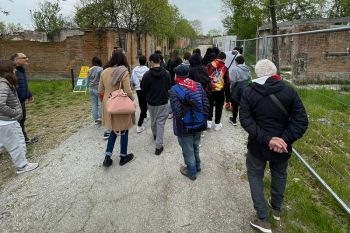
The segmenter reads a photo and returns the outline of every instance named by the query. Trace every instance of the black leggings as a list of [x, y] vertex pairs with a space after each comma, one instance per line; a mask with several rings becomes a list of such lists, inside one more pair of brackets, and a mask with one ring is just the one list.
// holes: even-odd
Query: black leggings
[[140, 111], [140, 116], [138, 121], [138, 125], [139, 127], [142, 126], [144, 120], [147, 116], [147, 106], [146, 97], [144, 93], [145, 92], [141, 90], [137, 90], [136, 92], [138, 97], [139, 105], [141, 112]]

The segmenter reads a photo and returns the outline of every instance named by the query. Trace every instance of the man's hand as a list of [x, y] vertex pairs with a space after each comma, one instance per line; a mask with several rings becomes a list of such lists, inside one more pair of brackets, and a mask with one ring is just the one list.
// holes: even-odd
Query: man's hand
[[282, 138], [276, 137], [272, 137], [270, 141], [269, 142], [269, 146], [270, 150], [274, 150], [272, 151], [279, 153], [284, 153], [288, 152], [287, 147], [288, 146]]
[[34, 101], [34, 97], [30, 97], [27, 99], [27, 103], [32, 103]]

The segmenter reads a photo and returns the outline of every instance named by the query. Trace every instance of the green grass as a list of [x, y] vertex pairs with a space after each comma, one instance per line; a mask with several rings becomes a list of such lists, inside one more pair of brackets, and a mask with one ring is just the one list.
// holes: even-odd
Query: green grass
[[[40, 157], [45, 155], [49, 150], [54, 148], [58, 145], [65, 139], [75, 132], [84, 124], [86, 124], [90, 121], [89, 116], [90, 107], [89, 94], [79, 93], [72, 93], [72, 89], [70, 80], [53, 80], [51, 81], [29, 81], [29, 86], [34, 98], [34, 102], [26, 105], [27, 107], [27, 119], [25, 123], [27, 134], [28, 132], [29, 137], [37, 136], [39, 138], [39, 142], [34, 145], [27, 146], [27, 158], [32, 161], [37, 161]], [[5, 154], [0, 157], [0, 167], [5, 169], [0, 169], [0, 187], [15, 175], [13, 166], [9, 155]]]
[[[350, 118], [349, 112], [350, 94], [341, 92], [323, 89], [316, 90], [302, 89], [297, 90], [306, 108], [309, 118], [309, 127], [303, 138], [293, 145], [294, 147], [338, 195], [349, 207], [350, 205]], [[311, 232], [343, 233], [350, 232], [350, 217], [312, 175], [307, 170], [294, 155], [290, 160], [288, 171], [288, 179], [282, 215], [282, 228], [284, 233]], [[269, 178], [264, 185], [266, 193], [269, 188]]]

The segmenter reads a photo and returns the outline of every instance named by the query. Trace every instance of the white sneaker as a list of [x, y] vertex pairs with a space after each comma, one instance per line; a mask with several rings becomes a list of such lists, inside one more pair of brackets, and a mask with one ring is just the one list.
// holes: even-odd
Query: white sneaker
[[40, 165], [37, 163], [27, 163], [27, 165], [26, 165], [22, 168], [18, 168], [16, 173], [19, 174], [26, 172], [27, 172], [31, 171], [35, 169]]
[[168, 115], [168, 119], [172, 119], [173, 117], [173, 113], [171, 113]]
[[218, 123], [220, 124], [215, 124], [214, 130], [217, 131], [221, 130], [222, 126], [222, 123]]
[[212, 125], [212, 121], [207, 121], [207, 129], [211, 129]]
[[140, 133], [145, 130], [145, 126], [137, 126], [137, 131], [136, 129], [137, 133]]

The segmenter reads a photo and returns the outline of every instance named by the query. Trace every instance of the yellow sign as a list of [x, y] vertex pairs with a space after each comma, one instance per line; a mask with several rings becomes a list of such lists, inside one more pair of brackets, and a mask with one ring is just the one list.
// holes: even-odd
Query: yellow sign
[[74, 88], [73, 92], [84, 92], [86, 94], [88, 84], [87, 81], [88, 81], [87, 79], [89, 68], [89, 66], [81, 66], [81, 68], [78, 79]]
[[89, 66], [82, 66], [80, 71], [79, 78], [87, 78], [88, 70], [89, 70]]

